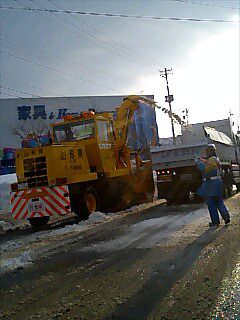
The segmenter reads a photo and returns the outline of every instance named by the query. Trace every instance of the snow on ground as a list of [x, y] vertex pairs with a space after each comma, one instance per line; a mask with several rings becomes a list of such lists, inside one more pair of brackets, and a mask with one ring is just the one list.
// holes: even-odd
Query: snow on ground
[[[195, 236], [200, 220], [204, 221], [207, 217], [205, 208], [195, 210], [186, 215], [180, 214], [145, 220], [130, 226], [126, 229], [125, 234], [113, 239], [82, 248], [80, 251], [90, 251], [99, 252], [120, 250], [130, 246], [137, 248], [149, 248], [158, 246], [173, 241], [177, 241], [182, 236], [187, 237], [191, 235]], [[185, 228], [186, 234], [184, 235], [183, 229]]]
[[18, 268], [22, 268], [28, 266], [29, 266], [32, 264], [32, 260], [30, 255], [30, 251], [27, 251], [23, 252], [17, 257], [7, 259], [3, 259], [1, 262], [0, 269], [0, 274], [2, 273], [1, 270], [7, 270], [11, 271]]
[[9, 184], [14, 183], [12, 182], [16, 182], [17, 178], [16, 179], [16, 175], [14, 172], [13, 174], [1, 175], [0, 176], [0, 184], [4, 182], [5, 182]]
[[0, 215], [2, 211], [3, 213], [3, 210], [10, 210], [10, 184], [16, 181], [16, 174], [14, 173], [15, 174], [1, 175], [0, 176]]
[[[79, 222], [79, 223], [52, 230], [42, 230], [14, 240], [10, 240], [6, 241], [0, 245], [1, 258], [0, 259], [0, 274], [22, 267], [28, 266], [40, 257], [50, 255], [61, 247], [76, 241], [76, 236], [78, 241], [82, 238], [82, 231], [94, 228], [95, 226], [105, 222], [121, 218], [130, 214], [134, 214], [154, 206], [158, 205], [163, 202], [159, 200], [153, 203], [147, 203], [132, 207], [126, 210], [114, 213], [105, 214], [100, 212], [96, 212], [90, 215], [88, 220]], [[147, 222], [149, 228], [156, 223]], [[27, 255], [23, 254], [27, 251]]]
[[65, 236], [68, 234], [78, 233], [83, 230], [87, 229], [93, 225], [109, 218], [103, 213], [99, 212], [95, 212], [90, 216], [88, 220], [82, 221], [77, 224], [69, 225], [65, 226], [65, 227], [53, 230], [47, 230], [36, 232], [32, 234], [27, 236], [23, 239], [19, 240], [20, 241], [12, 240], [8, 241], [1, 245], [0, 246], [0, 251], [3, 252], [10, 251], [14, 249], [20, 248], [23, 245], [29, 244], [28, 245], [44, 240], [45, 242], [56, 237], [60, 237]]
[[[9, 240], [0, 245], [0, 252], [2, 253], [0, 261], [0, 274], [22, 267], [28, 266], [36, 259], [44, 255], [50, 254], [55, 249], [72, 241], [72, 236], [77, 235], [80, 240], [82, 231], [89, 229], [102, 222], [116, 218], [117, 218], [127, 211], [124, 211], [116, 213], [112, 213], [109, 215], [99, 212], [92, 213], [88, 220], [82, 221], [77, 224], [69, 225], [65, 226], [65, 227], [53, 230], [46, 230], [33, 233], [24, 237], [19, 240]], [[134, 208], [132, 207], [126, 212], [132, 212]], [[138, 206], [135, 210], [136, 211], [140, 210]], [[24, 253], [27, 252], [27, 255]]]

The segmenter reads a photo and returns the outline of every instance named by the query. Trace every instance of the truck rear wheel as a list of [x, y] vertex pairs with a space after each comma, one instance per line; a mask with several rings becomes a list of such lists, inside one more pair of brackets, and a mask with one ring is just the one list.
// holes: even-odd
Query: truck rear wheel
[[227, 193], [228, 197], [231, 197], [233, 194], [233, 186], [231, 186], [227, 189]]
[[176, 189], [175, 191], [169, 191], [167, 195], [166, 196], [167, 203], [168, 205], [175, 204], [181, 204], [188, 203], [189, 201], [189, 192], [187, 190], [179, 191], [177, 193]]
[[50, 218], [49, 216], [47, 216], [43, 217], [29, 218], [28, 220], [31, 225], [31, 226], [36, 227], [40, 227], [45, 226], [48, 222]]
[[204, 199], [201, 197], [195, 192], [194, 194], [194, 198], [193, 198], [195, 203], [200, 203], [204, 202]]

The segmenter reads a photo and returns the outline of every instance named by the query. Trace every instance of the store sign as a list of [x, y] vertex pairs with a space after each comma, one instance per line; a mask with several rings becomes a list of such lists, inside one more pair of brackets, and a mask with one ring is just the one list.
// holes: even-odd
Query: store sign
[[32, 120], [41, 119], [51, 119], [49, 120], [56, 119], [62, 119], [64, 116], [69, 115], [73, 115], [78, 114], [78, 112], [74, 112], [72, 113], [68, 111], [68, 108], [60, 108], [56, 110], [56, 113], [52, 112], [46, 114], [46, 110], [45, 105], [40, 105], [30, 106], [22, 105], [24, 106], [19, 106], [17, 107], [18, 113], [18, 120], [23, 120], [25, 121], [29, 119], [34, 119]]

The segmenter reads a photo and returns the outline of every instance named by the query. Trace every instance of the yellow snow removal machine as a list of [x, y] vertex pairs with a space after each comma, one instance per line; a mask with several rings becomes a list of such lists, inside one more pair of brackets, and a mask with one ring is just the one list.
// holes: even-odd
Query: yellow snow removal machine
[[91, 111], [82, 113], [78, 115], [69, 115], [64, 117], [62, 122], [51, 124], [51, 144], [46, 146], [40, 146], [32, 148], [21, 148], [16, 151], [16, 164], [17, 182], [11, 185], [11, 198], [12, 212], [14, 219], [28, 219], [32, 226], [41, 226], [46, 224], [52, 215], [62, 215], [73, 212], [85, 220], [92, 213], [96, 211], [106, 212], [123, 210], [131, 205], [147, 202], [153, 200], [154, 186], [150, 161], [142, 161], [138, 153], [131, 150], [127, 145], [127, 139], [128, 127], [132, 121], [134, 112], [138, 107], [140, 101], [154, 106], [155, 102], [139, 96], [127, 96], [116, 110], [115, 117], [112, 112], [96, 113]]

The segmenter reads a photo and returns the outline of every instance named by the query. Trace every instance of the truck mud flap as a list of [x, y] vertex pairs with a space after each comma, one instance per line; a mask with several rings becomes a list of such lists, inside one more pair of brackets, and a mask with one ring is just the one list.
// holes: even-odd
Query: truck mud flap
[[60, 216], [65, 215], [71, 212], [70, 201], [69, 195], [68, 186], [64, 185], [65, 186], [47, 187], [42, 187], [24, 190], [13, 192], [11, 192], [11, 205], [13, 217], [15, 219], [26, 219], [40, 217], [50, 216], [54, 216], [58, 215]]

